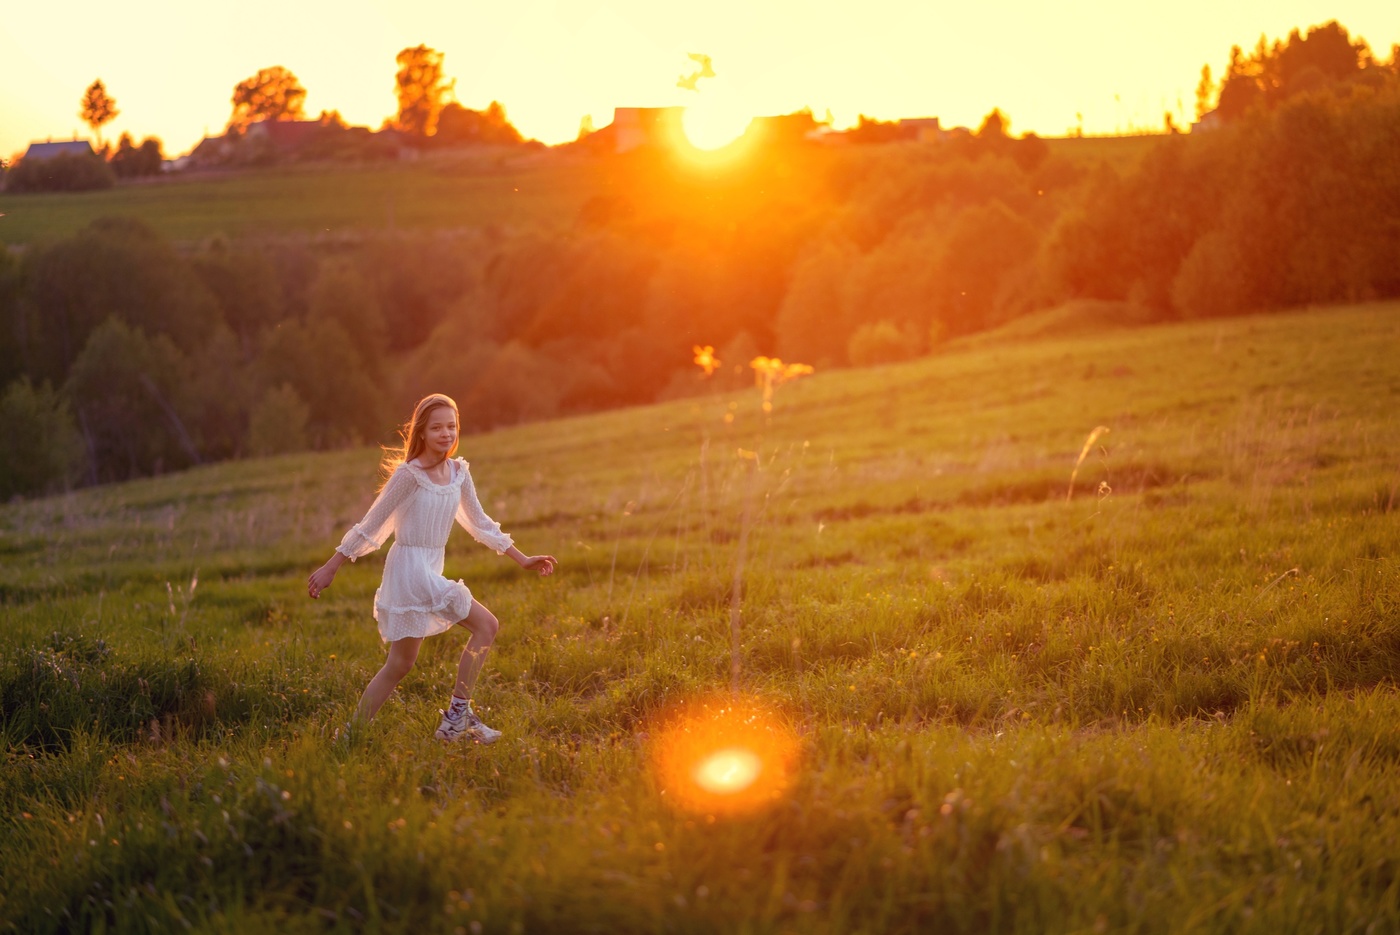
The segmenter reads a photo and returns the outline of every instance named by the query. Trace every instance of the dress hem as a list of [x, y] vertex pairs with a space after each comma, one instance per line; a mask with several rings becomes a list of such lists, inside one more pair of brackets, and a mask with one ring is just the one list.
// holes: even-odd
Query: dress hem
[[374, 606], [374, 618], [377, 622], [381, 638], [387, 642], [408, 637], [423, 638], [445, 632], [469, 615], [473, 600], [470, 590], [461, 579], [448, 583], [449, 587], [441, 600], [431, 605], [383, 605], [377, 591]]

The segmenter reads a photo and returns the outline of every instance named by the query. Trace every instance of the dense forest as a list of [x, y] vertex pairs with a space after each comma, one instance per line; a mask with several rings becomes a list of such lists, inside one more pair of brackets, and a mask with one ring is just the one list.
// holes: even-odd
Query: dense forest
[[1234, 314], [1400, 295], [1400, 55], [1381, 60], [1334, 22], [1245, 54], [1237, 49], [1219, 85], [1203, 79], [1203, 110], [1215, 111], [1192, 135], [1165, 134], [1140, 162], [1123, 169], [1074, 159], [1034, 137], [1013, 138], [995, 111], [977, 132], [940, 142], [823, 146], [801, 139], [771, 140], [730, 166], [701, 170], [663, 151], [589, 155], [608, 179], [571, 222], [552, 230], [371, 233], [349, 243], [214, 240], [179, 250], [134, 221], [100, 220], [71, 238], [0, 256], [0, 497], [128, 478], [233, 457], [379, 441], [419, 394], [436, 389], [458, 398], [468, 430], [679, 395], [700, 387], [691, 345], [714, 344], [732, 386], [755, 354], [774, 354], [824, 367], [881, 363], [936, 351], [942, 342], [1078, 299], [1105, 300], [1131, 322]]

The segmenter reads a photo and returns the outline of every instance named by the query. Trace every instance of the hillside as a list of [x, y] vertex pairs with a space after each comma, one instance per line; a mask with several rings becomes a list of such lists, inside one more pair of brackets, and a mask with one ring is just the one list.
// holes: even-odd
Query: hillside
[[[430, 739], [462, 639], [436, 636], [366, 737], [343, 749], [330, 740], [384, 654], [368, 613], [383, 555], [349, 566], [319, 603], [305, 598], [305, 580], [370, 501], [374, 450], [241, 461], [0, 507], [4, 769], [0, 773], [0, 929], [108, 929], [522, 931], [1382, 931], [1400, 926], [1393, 841], [1400, 838], [1400, 472], [1400, 302], [1054, 337], [1055, 325], [900, 365], [823, 373], [780, 386], [766, 419], [754, 390], [520, 426], [462, 440], [487, 509], [529, 551], [557, 554], [561, 573], [535, 581], [456, 531], [446, 563], [503, 622], [476, 704], [506, 738], [491, 748], [445, 748]], [[729, 816], [721, 796], [688, 811], [676, 781], [654, 771], [676, 706], [724, 696], [731, 678], [730, 600], [742, 543], [741, 695], [797, 739], [787, 787], [763, 808]]]
[[[497, 226], [567, 227], [573, 224], [587, 198], [633, 182], [627, 163], [567, 152], [487, 148], [437, 154], [416, 162], [364, 165], [319, 165], [183, 175], [126, 184], [105, 191], [65, 194], [0, 194], [0, 243], [21, 244], [70, 236], [100, 217], [135, 217], [169, 239], [189, 245], [218, 234], [234, 238], [327, 237], [394, 231], [451, 230]], [[1103, 161], [1124, 171], [1135, 166], [1160, 137], [1051, 139], [1051, 151], [1075, 164], [1091, 167]]]

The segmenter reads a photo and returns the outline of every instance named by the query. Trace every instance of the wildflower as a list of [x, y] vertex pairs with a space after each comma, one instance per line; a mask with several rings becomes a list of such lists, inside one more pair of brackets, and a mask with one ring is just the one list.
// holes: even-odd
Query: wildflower
[[708, 345], [704, 346], [694, 345], [693, 349], [694, 353], [694, 363], [704, 369], [704, 376], [709, 377], [719, 368], [722, 362], [714, 356], [714, 347]]
[[751, 361], [750, 366], [755, 372], [755, 383], [763, 392], [763, 409], [765, 413], [771, 412], [774, 387], [786, 381], [813, 373], [814, 369], [811, 365], [796, 363], [785, 364], [780, 358], [760, 356]]

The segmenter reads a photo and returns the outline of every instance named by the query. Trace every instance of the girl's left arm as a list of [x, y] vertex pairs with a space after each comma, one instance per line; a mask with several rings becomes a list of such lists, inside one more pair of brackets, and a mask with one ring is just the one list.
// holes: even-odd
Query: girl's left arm
[[503, 553], [518, 563], [523, 569], [537, 571], [542, 577], [551, 575], [557, 565], [557, 561], [553, 555], [541, 555], [527, 556], [513, 545]]

